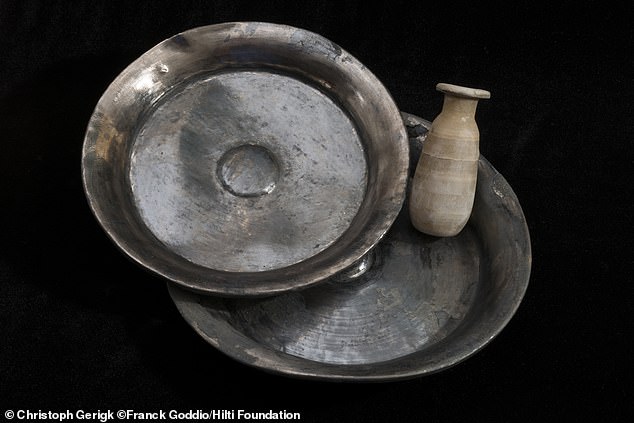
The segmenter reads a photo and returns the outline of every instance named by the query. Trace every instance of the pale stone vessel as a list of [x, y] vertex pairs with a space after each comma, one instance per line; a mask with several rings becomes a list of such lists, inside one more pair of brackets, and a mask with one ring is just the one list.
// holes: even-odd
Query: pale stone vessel
[[422, 153], [416, 169], [412, 185], [410, 201], [410, 217], [415, 228], [424, 233], [435, 236], [453, 236], [458, 234], [466, 224], [470, 216], [474, 200], [478, 168], [479, 150], [479, 131], [475, 119], [475, 114], [478, 100], [491, 98], [488, 91], [440, 83], [435, 87], [445, 95], [442, 111], [433, 122], [430, 132], [423, 146]]

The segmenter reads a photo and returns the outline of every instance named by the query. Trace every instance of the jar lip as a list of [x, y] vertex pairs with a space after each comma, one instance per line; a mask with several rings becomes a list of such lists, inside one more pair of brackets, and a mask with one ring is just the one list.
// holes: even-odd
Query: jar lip
[[435, 86], [437, 90], [446, 94], [467, 98], [480, 99], [490, 99], [490, 92], [482, 89], [472, 88], [451, 84], [444, 83], [439, 83]]

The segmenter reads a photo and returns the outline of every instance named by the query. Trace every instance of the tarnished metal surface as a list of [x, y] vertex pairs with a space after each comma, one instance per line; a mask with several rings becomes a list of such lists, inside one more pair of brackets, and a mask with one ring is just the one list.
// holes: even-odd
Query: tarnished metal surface
[[229, 272], [247, 272], [277, 269], [306, 260], [330, 246], [350, 225], [362, 202], [367, 184], [365, 155], [362, 144], [353, 123], [333, 101], [316, 89], [293, 78], [268, 72], [239, 70], [200, 79], [164, 100], [141, 127], [133, 146], [130, 179], [136, 207], [152, 233], [173, 251], [199, 265]]
[[140, 264], [192, 290], [225, 296], [266, 295], [306, 287], [349, 267], [375, 245], [395, 220], [404, 200], [408, 165], [408, 143], [401, 117], [387, 90], [363, 65], [339, 47], [316, 34], [287, 26], [259, 23], [233, 23], [199, 28], [177, 35], [153, 48], [122, 72], [99, 101], [87, 130], [82, 163], [85, 191], [97, 219], [119, 247]]
[[[531, 260], [529, 235], [520, 205], [508, 182], [482, 157], [479, 164], [478, 186], [473, 214], [466, 228], [456, 237], [438, 238], [421, 234], [412, 227], [406, 206], [392, 228], [375, 249], [371, 259], [362, 261], [342, 278], [338, 275], [315, 287], [266, 299], [221, 299], [194, 295], [171, 285], [170, 292], [181, 314], [203, 338], [222, 351], [242, 362], [270, 371], [301, 377], [343, 380], [387, 380], [407, 378], [439, 371], [468, 357], [488, 343], [507, 323], [519, 305], [528, 284]], [[411, 115], [403, 115], [412, 137], [412, 157], [417, 158], [428, 122]], [[359, 278], [350, 278], [358, 270], [368, 266]]]

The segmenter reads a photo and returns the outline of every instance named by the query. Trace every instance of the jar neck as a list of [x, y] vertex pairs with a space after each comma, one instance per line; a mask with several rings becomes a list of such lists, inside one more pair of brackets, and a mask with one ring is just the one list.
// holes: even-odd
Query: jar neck
[[442, 111], [457, 115], [464, 119], [474, 119], [478, 102], [478, 99], [474, 99], [450, 95], [445, 94], [443, 106]]

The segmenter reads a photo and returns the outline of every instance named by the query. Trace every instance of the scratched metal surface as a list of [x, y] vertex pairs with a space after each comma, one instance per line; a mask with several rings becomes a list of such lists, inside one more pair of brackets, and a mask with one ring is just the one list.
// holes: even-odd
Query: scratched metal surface
[[250, 272], [277, 269], [300, 262], [317, 254], [335, 242], [351, 223], [363, 200], [367, 184], [366, 162], [363, 146], [352, 121], [333, 101], [316, 89], [293, 78], [268, 72], [239, 70], [199, 79], [180, 90], [160, 105], [140, 128], [132, 153], [130, 179], [136, 207], [152, 233], [173, 251], [199, 265], [229, 272]]
[[85, 139], [82, 166], [85, 191], [94, 214], [112, 240], [135, 261], [186, 288], [200, 292], [225, 296], [268, 295], [310, 286], [350, 266], [375, 245], [393, 223], [404, 201], [408, 168], [408, 142], [400, 113], [386, 89], [367, 68], [339, 47], [319, 35], [288, 26], [259, 23], [231, 23], [198, 28], [173, 37], [156, 46], [126, 68], [101, 97], [89, 124]]
[[[419, 233], [411, 226], [406, 206], [386, 236], [373, 251], [372, 259], [360, 263], [361, 271], [348, 270], [344, 278], [335, 276], [325, 283], [308, 289], [264, 299], [222, 299], [195, 295], [170, 284], [169, 291], [183, 317], [208, 342], [235, 359], [264, 370], [292, 376], [321, 379], [381, 381], [409, 378], [440, 371], [465, 359], [479, 350], [501, 331], [519, 306], [528, 284], [531, 262], [529, 234], [520, 205], [510, 186], [485, 158], [481, 157], [479, 164], [478, 185], [473, 213], [467, 227], [457, 237], [437, 238]], [[412, 161], [416, 162], [429, 122], [404, 113], [404, 120], [411, 137]]]

